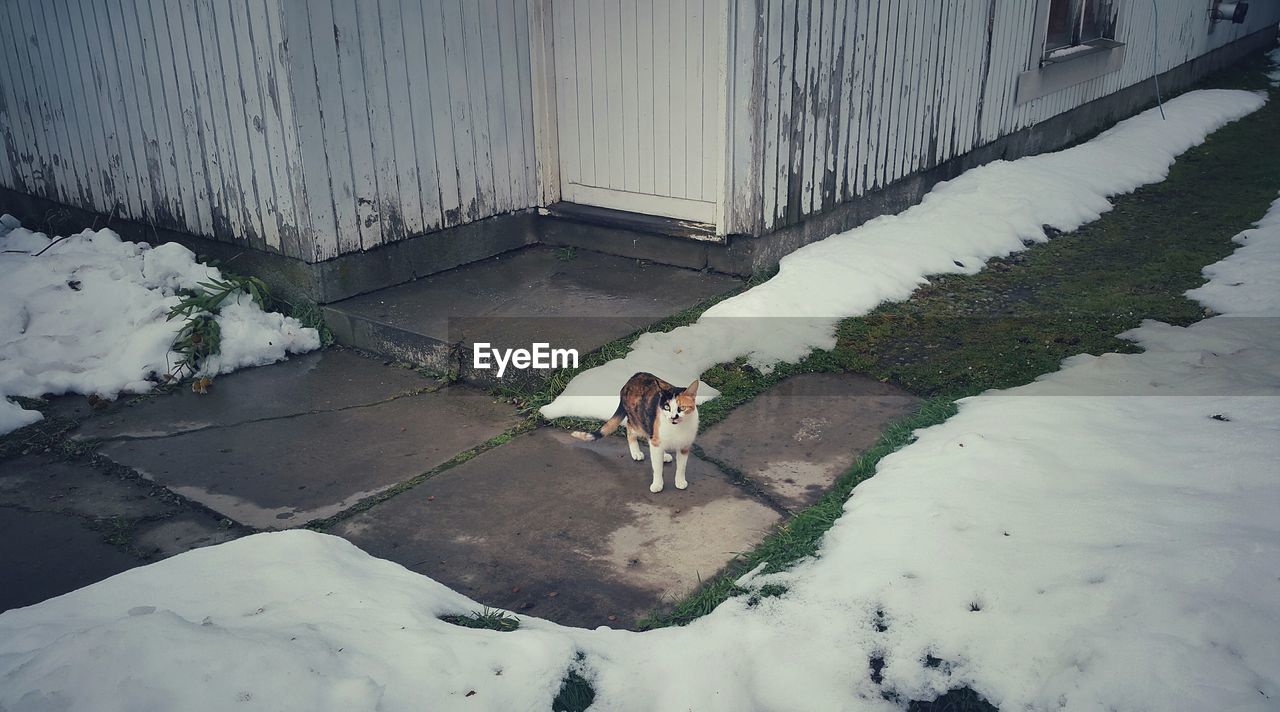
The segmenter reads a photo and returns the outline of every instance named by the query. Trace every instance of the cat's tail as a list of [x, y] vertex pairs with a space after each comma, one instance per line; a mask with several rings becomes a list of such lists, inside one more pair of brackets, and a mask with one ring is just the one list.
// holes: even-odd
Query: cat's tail
[[625, 416], [625, 408], [622, 402], [620, 402], [613, 416], [593, 432], [576, 431], [572, 432], [572, 437], [588, 442], [597, 440], [609, 435], [618, 428]]

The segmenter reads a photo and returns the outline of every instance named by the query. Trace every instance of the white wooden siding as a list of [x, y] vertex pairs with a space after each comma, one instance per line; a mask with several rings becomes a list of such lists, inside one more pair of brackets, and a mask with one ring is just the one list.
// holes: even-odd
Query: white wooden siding
[[1120, 40], [1126, 44], [1122, 69], [1029, 102], [1017, 103], [1017, 78], [1029, 65], [1037, 33], [1035, 2], [1019, 0], [242, 0], [2, 0], [0, 19], [10, 41], [0, 43], [0, 185], [106, 214], [316, 261], [562, 198], [561, 185], [579, 184], [567, 198], [606, 203], [622, 194], [629, 209], [662, 213], [673, 204], [702, 214], [713, 204], [719, 231], [759, 233], [784, 226], [1138, 82], [1277, 22], [1280, 2], [1255, 2], [1245, 25], [1219, 24], [1208, 32], [1205, 0], [1161, 0], [1158, 28], [1148, 0], [1121, 0]]
[[722, 188], [723, 164], [723, 96], [726, 91], [721, 74], [726, 17], [724, 0], [552, 0], [561, 192], [563, 200], [713, 223]]
[[[800, 221], [805, 216], [872, 191], [1093, 100], [1151, 78], [1154, 64], [1162, 72], [1280, 21], [1280, 2], [1253, 2], [1245, 25], [1218, 24], [1210, 33], [1205, 0], [1160, 0], [1159, 27], [1154, 26], [1151, 0], [1121, 0], [1120, 41], [1126, 44], [1122, 69], [1030, 102], [1016, 104], [1017, 77], [1028, 68], [1036, 33], [1036, 2], [1015, 0], [739, 0], [735, 37], [729, 46], [731, 66], [751, 66], [756, 75], [735, 80], [764, 95], [756, 111], [731, 110], [731, 122], [749, 122], [749, 128], [730, 127], [734, 137], [754, 133], [760, 149], [755, 161], [734, 160], [726, 186], [732, 206], [720, 231], [758, 233]], [[1159, 56], [1154, 56], [1154, 40], [1159, 37]]]
[[529, 30], [531, 0], [281, 0], [289, 79], [297, 129], [313, 259], [320, 260], [540, 204], [534, 126]]
[[113, 216], [299, 256], [307, 255], [296, 229], [300, 219], [294, 204], [298, 146], [289, 107], [279, 101], [277, 87], [288, 81], [278, 73], [278, 6], [268, 2], [228, 3], [199, 0], [7, 0], [0, 4], [0, 24], [8, 30], [0, 59], [0, 127], [5, 151], [0, 166], [0, 185]]
[[531, 0], [165, 0], [3, 0], [0, 21], [11, 40], [0, 44], [0, 185], [78, 207], [315, 261], [502, 213], [540, 204], [533, 120], [529, 29]]

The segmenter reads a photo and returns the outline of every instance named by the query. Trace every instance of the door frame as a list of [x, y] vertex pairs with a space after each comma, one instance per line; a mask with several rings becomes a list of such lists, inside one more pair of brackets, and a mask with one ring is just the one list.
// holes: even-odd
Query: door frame
[[[558, 132], [554, 31], [552, 3], [566, 0], [527, 0], [530, 34], [530, 62], [538, 193], [543, 209], [563, 199]], [[721, 90], [717, 92], [716, 101], [722, 127], [718, 159], [715, 163], [716, 176], [715, 185], [719, 186], [709, 223], [714, 229], [715, 239], [721, 240], [725, 235], [728, 188], [728, 165], [732, 152], [732, 124], [728, 111], [733, 75], [729, 70], [730, 49], [734, 38], [732, 34], [735, 0], [719, 0], [719, 22], [722, 32], [721, 50], [716, 69]], [[599, 189], [578, 185], [575, 189], [579, 194]]]

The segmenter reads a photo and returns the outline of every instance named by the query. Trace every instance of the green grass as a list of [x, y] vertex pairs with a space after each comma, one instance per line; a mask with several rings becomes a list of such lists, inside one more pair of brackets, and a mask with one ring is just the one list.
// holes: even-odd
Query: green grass
[[324, 317], [323, 310], [317, 303], [306, 300], [302, 300], [289, 305], [290, 311], [289, 315], [299, 320], [304, 327], [315, 328], [319, 333], [322, 347], [329, 347], [335, 343], [335, 338]]
[[1057, 368], [1063, 358], [1079, 353], [1130, 352], [1136, 347], [1116, 336], [1150, 318], [1182, 326], [1205, 317], [1205, 310], [1182, 294], [1203, 283], [1201, 268], [1230, 254], [1236, 246], [1229, 239], [1262, 216], [1280, 188], [1280, 130], [1280, 108], [1273, 102], [1257, 112], [1223, 128], [1179, 158], [1166, 180], [1114, 200], [1115, 208], [1098, 221], [1007, 258], [992, 260], [979, 275], [935, 277], [908, 301], [884, 305], [866, 316], [841, 322], [835, 355], [853, 369], [895, 383], [919, 395], [957, 397], [1022, 384]]
[[595, 700], [595, 692], [589, 681], [581, 675], [577, 667], [581, 667], [584, 657], [580, 652], [574, 666], [567, 671], [560, 688], [552, 704], [552, 712], [584, 712]]
[[988, 702], [970, 688], [959, 688], [951, 690], [931, 701], [912, 701], [907, 705], [908, 712], [996, 712], [997, 708]]
[[95, 520], [94, 525], [102, 535], [102, 542], [121, 548], [127, 548], [132, 546], [134, 533], [139, 520], [123, 517], [114, 516]]
[[508, 615], [505, 611], [490, 609], [486, 607], [481, 611], [474, 611], [468, 615], [455, 614], [440, 616], [440, 620], [462, 627], [477, 629], [491, 630], [501, 632], [513, 632], [521, 626], [518, 617]]

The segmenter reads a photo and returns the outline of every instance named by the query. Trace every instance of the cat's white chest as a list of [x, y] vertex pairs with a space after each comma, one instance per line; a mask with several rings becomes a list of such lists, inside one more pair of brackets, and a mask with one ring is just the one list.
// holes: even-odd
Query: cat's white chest
[[680, 450], [692, 446], [698, 431], [698, 420], [696, 412], [692, 416], [683, 418], [679, 423], [673, 424], [665, 422], [661, 425], [660, 442], [663, 450], [669, 452]]

